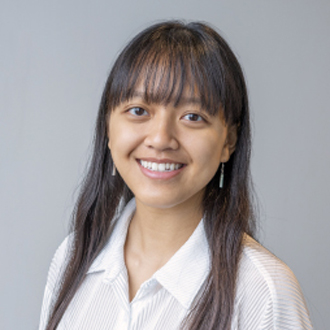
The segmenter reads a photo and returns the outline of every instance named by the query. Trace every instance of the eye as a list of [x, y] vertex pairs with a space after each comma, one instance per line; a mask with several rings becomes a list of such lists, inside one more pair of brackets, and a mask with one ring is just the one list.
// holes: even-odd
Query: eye
[[190, 113], [186, 115], [183, 118], [187, 120], [192, 122], [196, 122], [205, 121], [203, 117], [195, 113]]
[[147, 111], [140, 107], [133, 107], [128, 110], [128, 112], [135, 116], [144, 116], [148, 115]]

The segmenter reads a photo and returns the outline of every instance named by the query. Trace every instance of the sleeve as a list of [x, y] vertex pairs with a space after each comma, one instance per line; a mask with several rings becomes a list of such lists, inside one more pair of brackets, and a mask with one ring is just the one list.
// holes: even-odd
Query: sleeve
[[47, 280], [44, 292], [43, 300], [42, 305], [39, 326], [39, 330], [44, 330], [46, 327], [50, 312], [51, 308], [52, 301], [56, 294], [60, 284], [61, 277], [64, 271], [68, 261], [69, 252], [70, 244], [72, 240], [69, 234], [64, 240], [58, 248], [55, 253], [50, 266], [48, 273]]
[[299, 284], [294, 274], [288, 266], [251, 238], [249, 239], [244, 247], [240, 264], [235, 303], [235, 308], [233, 316], [233, 325], [232, 329], [238, 330], [272, 330], [313, 329], [304, 297]]
[[299, 329], [304, 329], [312, 330], [313, 328], [311, 323], [309, 314], [304, 297], [299, 284], [293, 272], [283, 263], [281, 266], [274, 270], [269, 288], [270, 292], [268, 301], [264, 309], [264, 313], [260, 327], [260, 329], [276, 329], [280, 330]]

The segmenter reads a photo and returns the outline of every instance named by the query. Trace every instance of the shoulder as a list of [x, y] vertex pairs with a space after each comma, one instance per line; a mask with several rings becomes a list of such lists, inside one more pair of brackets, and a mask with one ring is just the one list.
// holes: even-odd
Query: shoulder
[[51, 307], [54, 298], [58, 292], [60, 285], [61, 278], [69, 260], [69, 257], [71, 248], [71, 244], [73, 240], [73, 234], [67, 236], [57, 249], [54, 255], [49, 268], [46, 286], [45, 287], [40, 318], [39, 330], [45, 330]]
[[69, 258], [73, 241], [73, 234], [70, 234], [64, 239], [57, 249], [53, 257], [49, 268], [46, 286], [51, 290], [58, 286], [61, 276], [62, 276], [65, 269], [69, 260]]
[[244, 275], [246, 275], [251, 272], [254, 272], [257, 277], [268, 286], [270, 290], [274, 289], [279, 284], [277, 283], [283, 281], [292, 283], [295, 287], [297, 281], [293, 273], [289, 267], [282, 261], [260, 244], [251, 237], [245, 234], [243, 242], [243, 248], [240, 267], [241, 276], [247, 280]]
[[259, 329], [287, 329], [291, 328], [304, 329], [312, 329], [306, 304], [299, 284], [295, 276], [289, 267], [265, 248], [248, 235], [244, 236], [243, 249], [239, 268], [235, 306], [236, 312], [240, 317], [236, 321], [246, 325], [250, 322], [254, 322], [252, 328]]

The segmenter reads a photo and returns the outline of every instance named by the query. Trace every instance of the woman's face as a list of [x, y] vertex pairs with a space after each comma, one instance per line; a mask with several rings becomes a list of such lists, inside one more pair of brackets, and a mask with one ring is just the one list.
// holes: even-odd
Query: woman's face
[[189, 206], [200, 206], [206, 186], [215, 174], [221, 162], [226, 162], [234, 148], [234, 141], [228, 141], [228, 128], [225, 123], [220, 112], [215, 116], [211, 116], [201, 108], [199, 100], [184, 93], [180, 103], [176, 107], [171, 103], [167, 105], [148, 103], [143, 99], [144, 92], [141, 88], [136, 90], [132, 99], [119, 105], [111, 114], [109, 122], [109, 147], [116, 167], [123, 179], [134, 194], [138, 202], [150, 207], [159, 208], [170, 208], [182, 205]]

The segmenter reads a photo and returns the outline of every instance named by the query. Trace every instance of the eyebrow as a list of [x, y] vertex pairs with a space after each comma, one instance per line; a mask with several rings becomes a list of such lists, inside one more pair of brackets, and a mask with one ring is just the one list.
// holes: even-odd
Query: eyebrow
[[[201, 106], [202, 102], [201, 102], [200, 98], [196, 97], [189, 97], [181, 96], [178, 103], [178, 107], [180, 105], [186, 105], [188, 104]], [[145, 100], [145, 92], [138, 91], [134, 91], [132, 95], [132, 98], [139, 98], [143, 100]]]

